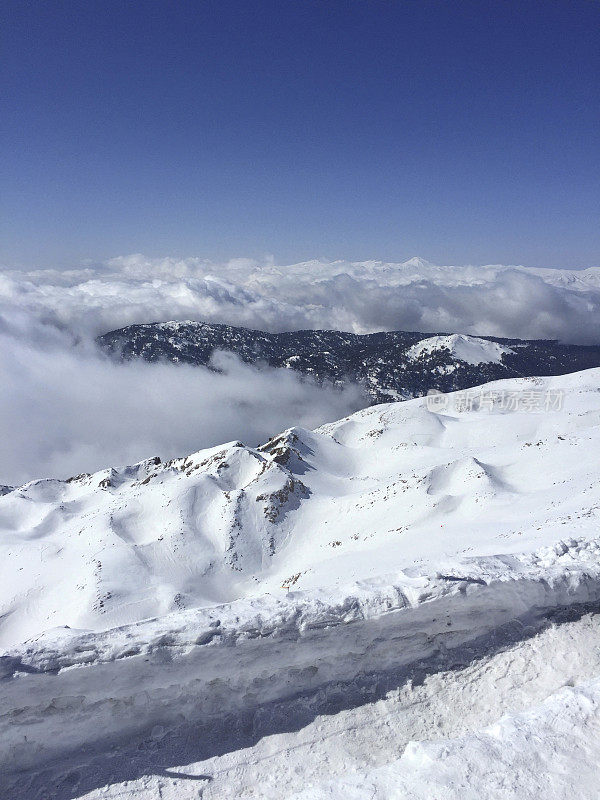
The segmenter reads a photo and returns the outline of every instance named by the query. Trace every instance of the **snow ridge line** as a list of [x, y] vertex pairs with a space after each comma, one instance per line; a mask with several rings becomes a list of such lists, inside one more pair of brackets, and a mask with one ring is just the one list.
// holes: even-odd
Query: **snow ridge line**
[[407, 571], [394, 581], [366, 582], [344, 589], [242, 600], [209, 609], [183, 612], [102, 633], [55, 631], [0, 655], [0, 761], [8, 771], [28, 769], [82, 748], [146, 737], [155, 725], [171, 729], [185, 723], [201, 724], [315, 691], [331, 682], [348, 682], [368, 674], [381, 673], [416, 663], [442, 650], [460, 647], [515, 619], [532, 625], [554, 607], [600, 601], [600, 541], [570, 540], [528, 555], [467, 559], [444, 566], [443, 572], [429, 577]]

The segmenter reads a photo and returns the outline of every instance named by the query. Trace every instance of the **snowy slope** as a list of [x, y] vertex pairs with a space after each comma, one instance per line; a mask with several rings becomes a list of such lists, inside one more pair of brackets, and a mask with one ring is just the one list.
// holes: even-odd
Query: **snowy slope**
[[[371, 407], [313, 432], [293, 428], [256, 449], [234, 443], [162, 464], [158, 458], [65, 481], [35, 481], [0, 497], [1, 553], [0, 755], [10, 798], [73, 798], [112, 782], [116, 787], [96, 796], [139, 798], [197, 797], [202, 785], [169, 794], [162, 780], [128, 789], [98, 765], [106, 752], [152, 752], [152, 763], [201, 763], [180, 743], [216, 738], [227, 753], [244, 731], [273, 731], [277, 719], [339, 713], [337, 696], [363, 705], [391, 675], [402, 686], [418, 666], [431, 675], [448, 668], [465, 691], [470, 691], [452, 666], [521, 646], [520, 641], [542, 641], [552, 615], [569, 612], [573, 624], [600, 604], [599, 482], [593, 454], [600, 451], [600, 369], [557, 378], [508, 380], [455, 395]], [[478, 763], [472, 773], [493, 786], [503, 754], [476, 755], [483, 734], [466, 735], [494, 722], [504, 710], [527, 711], [528, 701], [515, 706], [503, 689], [503, 668], [497, 667], [498, 715], [473, 717], [469, 730], [448, 724], [446, 736], [467, 738], [447, 745], [447, 773], [423, 771], [411, 761], [409, 786], [451, 785], [461, 752]], [[327, 760], [311, 769], [316, 797], [365, 792], [378, 799], [398, 796], [388, 786], [401, 783], [415, 745], [402, 760], [389, 749], [376, 764], [365, 760], [351, 783], [325, 785]], [[529, 662], [548, 677], [530, 696], [539, 702], [566, 682], [593, 679], [600, 671], [591, 634], [585, 646], [564, 640], [550, 660], [535, 643]], [[579, 691], [559, 697], [574, 731], [596, 725], [595, 699]], [[539, 727], [539, 757], [551, 761], [553, 721], [534, 713], [504, 728]], [[557, 753], [565, 767], [593, 777], [576, 766], [595, 753]], [[285, 797], [303, 789], [310, 770], [298, 763], [299, 785], [287, 782]], [[365, 747], [373, 746], [379, 735], [375, 725], [364, 732]], [[250, 796], [228, 792], [232, 782], [208, 796]], [[31, 788], [13, 773], [23, 768], [31, 778]], [[514, 752], [518, 736], [509, 733], [506, 753]], [[52, 774], [61, 788], [44, 794]], [[136, 759], [123, 755], [119, 775]], [[162, 741], [178, 746], [165, 755]], [[409, 729], [408, 738], [419, 739], [418, 728]], [[510, 673], [517, 686], [522, 669]], [[525, 775], [527, 750], [521, 747]]]
[[574, 797], [584, 800], [596, 800], [600, 790], [600, 783], [597, 765], [600, 758], [600, 678], [575, 688], [567, 687], [547, 698], [543, 704], [521, 713], [506, 715], [488, 728], [453, 739], [430, 742], [409, 742], [401, 758], [391, 764], [324, 784], [290, 796], [290, 800], [362, 800], [367, 797], [409, 800], [477, 800], [502, 796], [506, 800], [519, 800], [541, 796], [548, 800], [569, 800]]
[[451, 357], [457, 360], [473, 365], [484, 363], [502, 363], [502, 355], [515, 353], [512, 349], [495, 342], [475, 337], [458, 334], [430, 337], [419, 342], [409, 349], [407, 355], [412, 359], [417, 359], [442, 351], [448, 351]]
[[[424, 399], [373, 407], [313, 432], [293, 428], [256, 450], [234, 443], [162, 464], [157, 457], [136, 465], [69, 479], [35, 481], [0, 497], [0, 644], [13, 644], [58, 625], [100, 630], [173, 611], [272, 592], [281, 596], [287, 588], [310, 589], [376, 577], [412, 566], [431, 568], [457, 556], [525, 552], [567, 537], [596, 536], [600, 489], [589, 455], [600, 450], [599, 369], [559, 378], [512, 380], [491, 385], [501, 399], [491, 408], [477, 389], [466, 395], [448, 395], [448, 407], [431, 411]], [[560, 400], [565, 389], [563, 409], [530, 410], [533, 401]]]

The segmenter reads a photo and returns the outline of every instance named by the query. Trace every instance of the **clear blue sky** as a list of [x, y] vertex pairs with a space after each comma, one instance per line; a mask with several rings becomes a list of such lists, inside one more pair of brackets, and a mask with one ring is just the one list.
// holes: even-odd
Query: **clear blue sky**
[[516, 262], [533, 265], [582, 266], [600, 263], [600, 2], [596, 0], [233, 0], [2, 0], [3, 70], [1, 87], [2, 171], [2, 262], [6, 265], [69, 265], [137, 251], [152, 255], [196, 255], [216, 258], [273, 253], [280, 263], [312, 257], [398, 260], [416, 254], [438, 263]]

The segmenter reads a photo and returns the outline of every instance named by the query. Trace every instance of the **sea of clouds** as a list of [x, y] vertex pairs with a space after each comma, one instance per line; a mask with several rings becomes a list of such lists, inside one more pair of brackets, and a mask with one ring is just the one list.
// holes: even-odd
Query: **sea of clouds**
[[4, 310], [0, 318], [0, 484], [19, 485], [34, 478], [66, 477], [111, 466], [131, 464], [155, 454], [167, 459], [236, 439], [254, 446], [294, 424], [310, 428], [337, 419], [366, 404], [360, 388], [352, 385], [341, 388], [317, 385], [290, 371], [249, 366], [231, 354], [217, 353], [213, 359], [214, 370], [186, 365], [114, 362], [96, 348], [93, 340], [78, 331], [35, 318], [27, 313]]
[[497, 266], [473, 267], [437, 267], [417, 258], [398, 264], [377, 262], [315, 261], [285, 266], [239, 258], [220, 265], [200, 259], [151, 259], [136, 254], [73, 270], [2, 270], [0, 280], [0, 483], [18, 484], [35, 477], [67, 475], [135, 461], [156, 454], [166, 458], [238, 438], [252, 445], [291, 425], [313, 426], [343, 416], [365, 403], [360, 389], [350, 386], [343, 390], [319, 386], [286, 371], [252, 367], [220, 355], [219, 372], [179, 365], [111, 362], [95, 348], [94, 336], [131, 323], [187, 319], [220, 322], [273, 331], [313, 328], [346, 330], [359, 333], [398, 329], [428, 332], [451, 332], [525, 338], [556, 338], [566, 342], [595, 343], [600, 342], [600, 267], [576, 271]]
[[529, 338], [555, 338], [574, 343], [600, 342], [600, 268], [564, 270], [498, 266], [438, 267], [417, 258], [398, 264], [377, 262], [313, 261], [285, 266], [239, 258], [220, 265], [200, 259], [150, 259], [134, 254], [80, 270], [3, 271], [0, 275], [0, 301], [68, 326], [98, 334], [131, 323], [188, 319], [221, 322], [273, 331], [307, 328], [344, 330], [362, 333], [383, 330], [409, 330]]

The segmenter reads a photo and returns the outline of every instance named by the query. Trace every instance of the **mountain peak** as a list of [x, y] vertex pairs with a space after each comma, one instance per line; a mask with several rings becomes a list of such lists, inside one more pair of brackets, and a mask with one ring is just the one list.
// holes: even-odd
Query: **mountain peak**
[[400, 266], [407, 267], [411, 267], [419, 269], [422, 268], [428, 268], [434, 266], [432, 263], [418, 256], [414, 256], [405, 261], [401, 262]]

